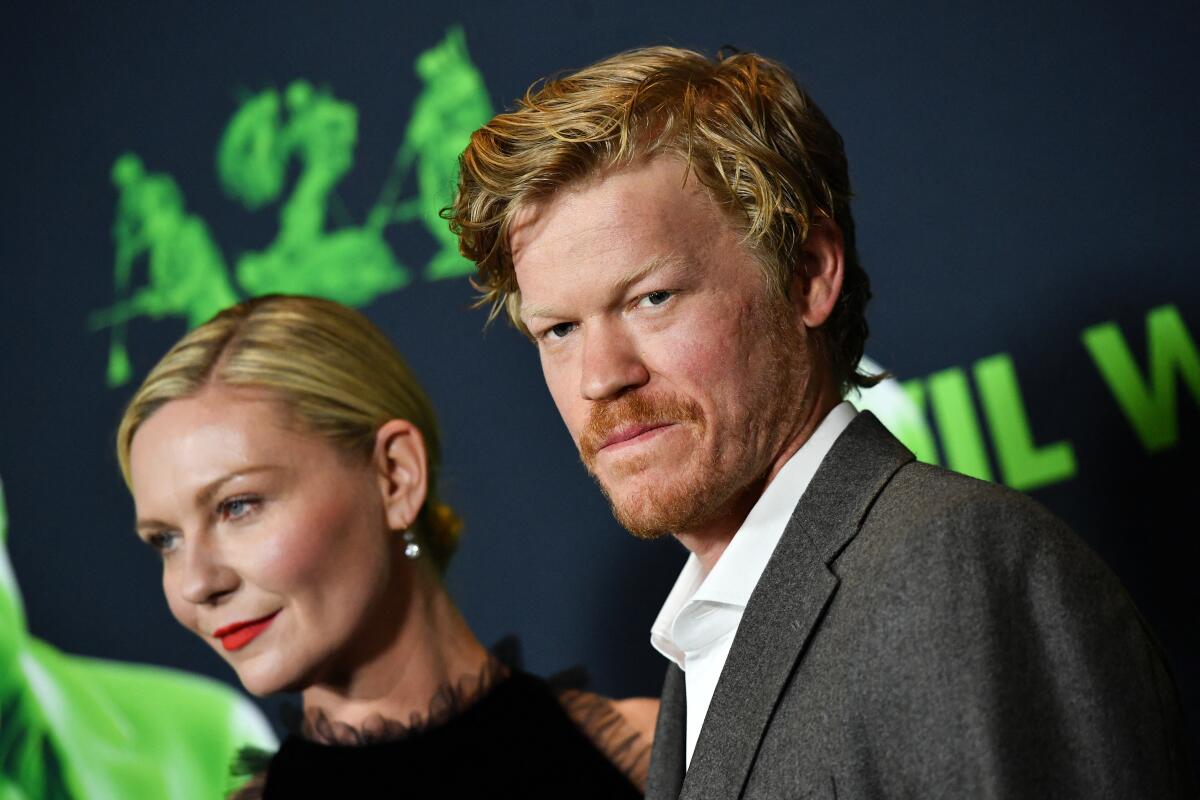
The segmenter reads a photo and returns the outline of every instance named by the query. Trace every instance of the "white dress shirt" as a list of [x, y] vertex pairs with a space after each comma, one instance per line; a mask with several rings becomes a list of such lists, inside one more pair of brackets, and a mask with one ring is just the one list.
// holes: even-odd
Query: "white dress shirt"
[[696, 555], [689, 557], [651, 629], [651, 645], [685, 671], [686, 692], [686, 765], [690, 762], [706, 714], [746, 605], [795, 509], [820, 464], [836, 440], [857, 414], [852, 404], [844, 401], [830, 411], [808, 440], [793, 454], [766, 488], [707, 577]]

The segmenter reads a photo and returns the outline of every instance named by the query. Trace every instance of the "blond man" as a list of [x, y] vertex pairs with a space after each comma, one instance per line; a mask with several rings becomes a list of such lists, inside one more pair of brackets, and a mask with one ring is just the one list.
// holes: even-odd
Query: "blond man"
[[712, 59], [683, 49], [651, 48], [623, 54], [531, 89], [517, 107], [476, 132], [465, 154], [451, 221], [494, 315], [505, 312], [536, 344], [548, 387], [582, 457], [623, 526], [639, 537], [674, 535], [691, 553], [650, 634], [668, 663], [647, 795], [653, 798], [898, 797], [1186, 797], [1189, 775], [1174, 685], [1161, 653], [1116, 578], [1062, 523], [1024, 496], [920, 463], [868, 413], [857, 414], [843, 396], [876, 380], [857, 369], [867, 334], [868, 281], [857, 255], [842, 137], [780, 64], [750, 53]]

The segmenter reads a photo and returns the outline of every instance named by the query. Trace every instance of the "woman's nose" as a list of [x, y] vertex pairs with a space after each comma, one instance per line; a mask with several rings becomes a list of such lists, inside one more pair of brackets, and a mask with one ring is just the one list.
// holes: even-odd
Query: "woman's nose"
[[180, 592], [183, 599], [197, 605], [215, 605], [235, 590], [240, 582], [237, 571], [226, 561], [217, 547], [203, 535], [186, 544], [183, 554], [183, 574], [179, 582]]

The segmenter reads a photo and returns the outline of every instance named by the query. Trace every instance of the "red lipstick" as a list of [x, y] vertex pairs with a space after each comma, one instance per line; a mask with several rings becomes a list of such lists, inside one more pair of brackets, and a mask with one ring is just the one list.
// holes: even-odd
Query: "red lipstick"
[[213, 636], [221, 641], [224, 648], [228, 651], [234, 651], [243, 648], [264, 631], [265, 631], [279, 612], [277, 611], [269, 615], [258, 619], [238, 622], [222, 627], [214, 632]]

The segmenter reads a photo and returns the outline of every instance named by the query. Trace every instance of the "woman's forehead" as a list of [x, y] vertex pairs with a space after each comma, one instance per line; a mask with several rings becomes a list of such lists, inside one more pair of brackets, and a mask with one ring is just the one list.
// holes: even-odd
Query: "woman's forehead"
[[217, 472], [241, 469], [254, 462], [283, 466], [310, 461], [320, 452], [325, 442], [296, 429], [286, 406], [272, 393], [238, 388], [219, 388], [166, 403], [147, 419], [134, 435], [131, 445], [130, 462], [135, 489], [170, 479], [174, 482], [201, 483]]

